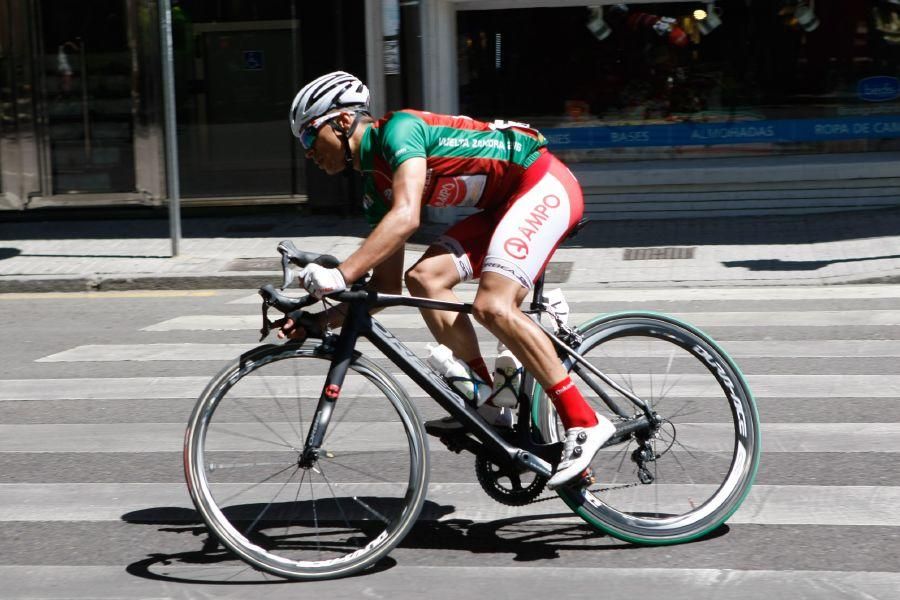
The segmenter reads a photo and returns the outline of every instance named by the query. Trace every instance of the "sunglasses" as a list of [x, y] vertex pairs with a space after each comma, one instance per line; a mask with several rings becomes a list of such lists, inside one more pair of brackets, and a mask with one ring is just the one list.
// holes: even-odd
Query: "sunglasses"
[[335, 111], [322, 116], [310, 122], [308, 126], [302, 130], [299, 137], [301, 144], [305, 150], [311, 150], [318, 136], [319, 132], [323, 126], [329, 123], [336, 117], [340, 115], [340, 111]]
[[315, 124], [311, 124], [302, 131], [299, 137], [300, 143], [305, 150], [311, 150], [314, 143], [318, 136], [319, 128]]

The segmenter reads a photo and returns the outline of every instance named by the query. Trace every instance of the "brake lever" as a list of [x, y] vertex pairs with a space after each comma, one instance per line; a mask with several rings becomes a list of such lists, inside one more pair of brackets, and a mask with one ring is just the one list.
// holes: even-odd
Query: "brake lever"
[[265, 298], [262, 300], [262, 326], [260, 330], [260, 337], [259, 342], [263, 342], [270, 332], [275, 326], [273, 322], [268, 317], [268, 313], [269, 305]]
[[282, 291], [288, 288], [298, 274], [301, 269], [292, 263], [288, 254], [282, 253], [281, 261], [283, 273], [283, 280], [281, 288]]

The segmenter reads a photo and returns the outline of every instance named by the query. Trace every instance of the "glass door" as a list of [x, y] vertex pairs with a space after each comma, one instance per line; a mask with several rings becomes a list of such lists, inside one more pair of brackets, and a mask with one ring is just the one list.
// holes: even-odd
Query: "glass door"
[[287, 122], [290, 103], [296, 88], [299, 73], [298, 24], [294, 0], [212, 2], [208, 0], [175, 0], [173, 4], [173, 38], [181, 188], [186, 197], [289, 196], [298, 188], [295, 147]]
[[88, 2], [72, 2], [68, 0], [40, 0], [39, 25], [41, 43], [39, 61], [43, 83], [44, 161], [44, 194], [101, 193], [130, 192], [135, 190], [134, 118], [135, 84], [133, 59], [129, 42], [126, 0], [92, 0]]

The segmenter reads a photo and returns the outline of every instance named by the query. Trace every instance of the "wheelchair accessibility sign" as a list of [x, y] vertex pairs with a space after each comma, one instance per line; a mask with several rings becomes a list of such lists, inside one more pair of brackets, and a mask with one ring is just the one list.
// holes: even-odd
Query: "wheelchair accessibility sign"
[[263, 70], [264, 66], [264, 52], [261, 50], [243, 50], [244, 70]]

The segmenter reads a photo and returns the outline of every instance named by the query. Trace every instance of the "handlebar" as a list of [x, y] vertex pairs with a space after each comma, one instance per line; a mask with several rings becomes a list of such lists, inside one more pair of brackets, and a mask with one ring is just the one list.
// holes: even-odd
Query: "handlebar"
[[[289, 296], [276, 289], [273, 285], [267, 284], [259, 289], [259, 293], [262, 298], [262, 315], [263, 325], [260, 331], [261, 335], [260, 341], [265, 338], [273, 326], [267, 315], [268, 308], [273, 307], [288, 316], [294, 318], [302, 318], [301, 309], [314, 304], [318, 301], [314, 296], [309, 295], [298, 298]], [[297, 275], [300, 269], [310, 264], [317, 264], [327, 268], [335, 268], [340, 265], [340, 261], [332, 255], [307, 252], [297, 249], [293, 242], [289, 240], [284, 240], [278, 244], [277, 249], [282, 256], [283, 282], [281, 290], [286, 289]], [[353, 285], [351, 289], [329, 294], [328, 297], [339, 302], [354, 301], [364, 301], [370, 298], [370, 292], [360, 289], [367, 278], [363, 277]]]
[[293, 280], [299, 269], [304, 267], [312, 263], [320, 265], [327, 268], [335, 268], [339, 266], [340, 262], [336, 257], [326, 254], [319, 254], [298, 250], [291, 240], [283, 240], [278, 244], [277, 249], [282, 256], [283, 282], [282, 289], [286, 289]]
[[276, 290], [274, 286], [269, 283], [259, 289], [259, 293], [266, 305], [271, 306], [284, 313], [288, 313], [311, 305], [318, 301], [311, 294], [300, 298], [294, 298], [286, 295]]

